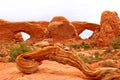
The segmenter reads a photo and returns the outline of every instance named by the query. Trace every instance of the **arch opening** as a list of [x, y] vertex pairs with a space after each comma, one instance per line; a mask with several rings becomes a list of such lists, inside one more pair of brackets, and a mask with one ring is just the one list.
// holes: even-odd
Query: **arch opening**
[[78, 35], [83, 39], [88, 39], [89, 38], [93, 35], [93, 31], [86, 29], [80, 34]]
[[21, 32], [22, 37], [24, 41], [28, 40], [30, 37], [30, 35], [24, 32]]
[[19, 31], [17, 32], [15, 32], [14, 38], [15, 42], [20, 42], [28, 40], [30, 37], [30, 35], [25, 32]]

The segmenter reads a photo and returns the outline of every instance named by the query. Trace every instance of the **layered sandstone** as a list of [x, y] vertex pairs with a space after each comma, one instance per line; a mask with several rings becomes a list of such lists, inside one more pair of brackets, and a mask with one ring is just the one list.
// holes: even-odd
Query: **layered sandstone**
[[85, 74], [88, 78], [88, 80], [92, 79], [93, 80], [105, 80], [120, 79], [120, 69], [116, 68], [107, 68], [109, 67], [99, 68], [93, 69], [89, 67], [76, 55], [75, 54], [75, 53], [68, 51], [66, 51], [59, 47], [55, 46], [49, 46], [47, 47], [38, 49], [31, 52], [29, 52], [22, 54], [21, 55], [17, 57], [16, 62], [18, 69], [24, 73], [32, 73], [36, 71], [37, 71], [39, 63], [40, 64], [42, 64], [42, 61], [45, 60], [55, 61], [63, 64], [67, 64], [69, 65], [77, 68]]

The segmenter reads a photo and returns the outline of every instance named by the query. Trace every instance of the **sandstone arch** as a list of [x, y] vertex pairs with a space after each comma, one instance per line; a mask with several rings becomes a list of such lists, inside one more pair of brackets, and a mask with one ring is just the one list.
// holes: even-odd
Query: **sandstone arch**
[[12, 38], [14, 38], [13, 35], [14, 37], [14, 33], [10, 30], [6, 28], [1, 27], [0, 30], [0, 43], [5, 43], [14, 41], [14, 39]]
[[116, 12], [106, 11], [104, 11], [101, 16], [101, 21], [99, 26], [99, 24], [84, 22], [77, 21], [69, 22], [65, 17], [61, 16], [57, 16], [53, 18], [50, 22], [48, 21], [42, 21], [34, 22], [36, 21], [22, 22], [11, 22], [0, 19], [0, 43], [5, 43], [12, 42], [16, 41], [15, 36], [16, 36], [15, 34], [22, 31], [30, 35], [32, 37], [28, 40], [26, 41], [31, 42], [36, 42], [40, 41], [44, 39], [48, 40], [50, 38], [53, 42], [56, 41], [63, 41], [63, 43], [66, 39], [71, 40], [69, 39], [73, 40], [73, 37], [76, 40], [81, 40], [79, 36], [79, 34], [80, 34], [86, 29], [93, 31], [93, 35], [90, 37], [88, 41], [90, 41], [89, 43], [94, 45], [97, 46], [109, 46], [108, 44], [114, 39], [118, 38], [118, 36], [117, 36], [120, 31], [120, 20]]
[[[36, 41], [34, 42], [39, 41], [42, 39], [43, 39], [44, 33], [44, 28], [43, 30], [39, 24], [34, 24], [27, 22], [10, 22], [2, 25], [0, 25], [0, 28], [3, 28], [5, 30], [9, 30], [11, 33], [8, 32], [9, 35], [11, 34], [12, 36], [3, 35], [5, 36], [2, 37], [7, 38], [11, 38], [11, 40], [7, 40], [6, 38], [6, 42], [11, 42], [14, 38], [15, 34], [19, 32], [25, 32], [29, 34], [31, 36], [29, 40], [31, 42], [32, 42]], [[1, 39], [0, 42], [2, 41]]]
[[15, 42], [23, 42], [24, 41], [22, 36], [21, 32], [19, 32], [14, 35]]
[[36, 21], [31, 21], [28, 23], [36, 24], [40, 25], [42, 29], [46, 29], [48, 26], [50, 22], [48, 21], [42, 21], [34, 22]]
[[75, 26], [75, 30], [76, 29], [78, 34], [82, 33], [85, 29], [86, 29], [90, 30], [94, 32], [96, 30], [100, 28], [100, 25], [98, 24], [85, 22], [76, 21], [72, 21], [74, 22], [70, 22]]
[[30, 37], [30, 35], [24, 32], [20, 32], [23, 39], [23, 41], [27, 41]]

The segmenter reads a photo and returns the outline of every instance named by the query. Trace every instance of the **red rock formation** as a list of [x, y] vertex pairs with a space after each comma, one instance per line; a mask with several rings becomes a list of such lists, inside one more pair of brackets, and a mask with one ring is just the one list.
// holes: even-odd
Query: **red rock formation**
[[[0, 29], [5, 29], [1, 31], [4, 31], [2, 32], [1, 32], [0, 36], [2, 39], [1, 38], [0, 43], [14, 42], [18, 42], [22, 41], [22, 40], [21, 36], [17, 35], [17, 33], [22, 32], [24, 32], [30, 35], [30, 39], [26, 40], [29, 42], [38, 42], [44, 39], [51, 38], [54, 40], [52, 41], [59, 41], [73, 38], [78, 37], [78, 36], [74, 27], [67, 19], [61, 16], [56, 16], [58, 17], [54, 17], [51, 21], [50, 23], [47, 21], [42, 21], [36, 22], [32, 21], [26, 22], [6, 22], [3, 20], [1, 20], [1, 24], [2, 23], [4, 22], [5, 23], [0, 25]], [[6, 36], [1, 36], [4, 35]], [[7, 35], [8, 34], [10, 35]]]
[[90, 30], [94, 32], [96, 30], [100, 28], [100, 25], [98, 24], [85, 22], [76, 21], [72, 21], [74, 22], [70, 22], [75, 26], [75, 30], [76, 29], [78, 34], [82, 33], [85, 29], [86, 29]]
[[49, 22], [57, 22], [55, 21], [60, 22], [69, 22], [65, 17], [61, 16], [56, 16]]
[[5, 24], [10, 22], [0, 19], [0, 25]]
[[63, 42], [71, 39], [71, 40], [75, 39], [76, 40], [82, 40], [79, 36], [79, 34], [83, 32], [86, 29], [91, 30], [93, 31], [93, 35], [89, 38], [87, 42], [88, 42], [96, 46], [108, 46], [108, 45], [113, 39], [117, 38], [120, 31], [120, 20], [116, 12], [104, 11], [106, 12], [103, 12], [101, 17], [101, 21], [100, 25], [98, 24], [77, 21], [69, 22], [65, 17], [59, 16], [54, 17], [50, 22], [46, 21], [42, 21], [36, 22], [32, 21], [26, 22], [10, 22], [2, 20], [0, 20], [0, 43], [15, 42], [23, 41], [22, 40], [22, 38], [18, 36], [15, 35], [20, 32], [24, 32], [30, 35], [30, 39], [26, 40], [29, 42], [38, 42], [45, 39], [51, 40], [51, 42], [56, 42], [63, 41]]
[[91, 41], [93, 41], [92, 44], [100, 46], [108, 46], [106, 45], [110, 44], [110, 42], [114, 39], [118, 37], [118, 33], [120, 32], [120, 20], [116, 12], [105, 11], [102, 13], [101, 20], [100, 29], [95, 31], [97, 32], [91, 37]]
[[1, 40], [0, 38], [0, 43], [4, 43], [5, 41], [5, 43], [10, 42], [14, 42], [15, 40], [15, 35], [19, 32], [24, 32], [29, 34], [30, 35], [30, 39], [28, 41], [32, 42], [41, 41], [39, 40], [43, 39], [44, 33], [44, 28], [43, 30], [39, 24], [34, 24], [27, 22], [11, 22], [1, 25], [0, 26], [0, 36]]
[[48, 27], [49, 23], [48, 21], [39, 21], [37, 22], [31, 21], [28, 23], [37, 24], [41, 26], [41, 28], [46, 29]]
[[[0, 27], [0, 43], [5, 43], [13, 41], [13, 39], [14, 33], [8, 29], [3, 27]], [[0, 26], [1, 26], [1, 25], [0, 24]]]
[[47, 30], [48, 32], [48, 36], [49, 38], [53, 38], [55, 42], [56, 41], [59, 41], [67, 39], [70, 39], [78, 36], [74, 26], [65, 18], [60, 16], [56, 16], [58, 17], [54, 17], [51, 21], [51, 22], [48, 26]]
[[87, 80], [111, 80], [116, 79], [114, 80], [118, 79], [119, 80], [120, 78], [120, 69], [118, 68], [111, 68], [113, 67], [109, 68], [111, 67], [107, 68], [109, 67], [105, 68], [107, 67], [101, 68], [94, 68], [94, 69], [89, 67], [76, 55], [75, 54], [75, 53], [69, 51], [65, 51], [65, 50], [57, 46], [49, 46], [47, 47], [38, 49], [31, 52], [29, 52], [19, 55], [16, 60], [17, 67], [21, 72], [26, 73], [32, 73], [38, 70], [39, 63], [40, 64], [42, 64], [42, 61], [45, 60], [55, 61], [63, 64], [67, 64], [69, 65], [77, 68], [85, 74], [88, 78]]
[[16, 43], [17, 42], [23, 42], [24, 41], [22, 36], [21, 32], [17, 33], [16, 33], [14, 37]]

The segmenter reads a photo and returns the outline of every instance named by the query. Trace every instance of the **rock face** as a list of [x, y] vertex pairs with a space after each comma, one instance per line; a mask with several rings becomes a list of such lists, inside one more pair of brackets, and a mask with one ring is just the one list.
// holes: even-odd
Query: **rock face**
[[92, 37], [91, 40], [92, 38], [93, 44], [100, 46], [107, 46], [112, 40], [117, 38], [120, 31], [120, 20], [116, 12], [105, 11], [102, 13], [100, 27], [97, 31], [96, 29], [96, 31]]
[[30, 23], [40, 25], [42, 29], [46, 29], [48, 27], [49, 23], [48, 21], [40, 21], [36, 22], [32, 21], [28, 23]]
[[[48, 40], [48, 43], [50, 40], [51, 44], [53, 42], [65, 41], [74, 40], [74, 39], [78, 41], [82, 41], [82, 40], [79, 36], [83, 31], [87, 29], [93, 31], [93, 35], [88, 39], [85, 41], [95, 46], [108, 46], [109, 43], [114, 39], [118, 38], [118, 35], [120, 31], [120, 20], [116, 12], [105, 11], [102, 13], [100, 25], [98, 24], [86, 22], [77, 21], [69, 22], [65, 17], [59, 16], [54, 17], [50, 22], [48, 21], [42, 21], [36, 22], [32, 21], [26, 22], [9, 22], [4, 20], [0, 20], [0, 43], [18, 42], [23, 41], [22, 37], [21, 36], [20, 32], [24, 32], [30, 35], [30, 38], [26, 41], [29, 42], [39, 42], [43, 40]], [[17, 34], [18, 33], [20, 34]]]
[[0, 19], [0, 25], [5, 24], [10, 22]]
[[85, 29], [87, 29], [93, 31], [93, 33], [98, 29], [100, 28], [100, 25], [98, 24], [85, 22], [76, 21], [72, 21], [74, 22], [70, 22], [75, 26], [75, 30], [76, 29], [78, 34], [82, 33]]
[[47, 29], [49, 38], [53, 38], [55, 42], [57, 40], [58, 41], [68, 39], [74, 38], [74, 37], [78, 36], [75, 28], [66, 18], [60, 16], [56, 16], [58, 17], [55, 17], [52, 19], [50, 24], [49, 24]]
[[44, 35], [44, 28], [43, 30], [39, 24], [37, 24], [26, 22], [10, 22], [2, 25], [0, 25], [0, 43], [17, 42], [16, 41], [16, 34], [20, 32], [24, 32], [29, 34], [30, 36], [30, 37], [29, 41], [34, 42], [34, 41], [38, 41], [42, 39]]
[[[30, 38], [26, 41], [29, 42], [38, 42], [44, 39], [51, 38], [55, 41], [53, 42], [57, 41], [66, 40], [64, 39], [69, 39], [73, 38], [77, 36], [78, 37], [77, 33], [73, 25], [65, 18], [61, 16], [56, 16], [58, 17], [54, 17], [51, 21], [50, 23], [47, 21], [33, 22], [35, 21], [27, 22], [9, 22], [2, 20], [0, 20], [0, 36], [1, 40], [0, 38], [0, 43], [18, 42], [23, 41], [23, 39], [22, 39], [20, 34], [17, 33], [24, 32], [30, 35]], [[6, 36], [3, 36], [4, 35]]]
[[23, 40], [21, 32], [20, 31], [19, 33], [15, 34], [15, 38], [14, 36], [15, 42], [23, 42], [25, 40]]

